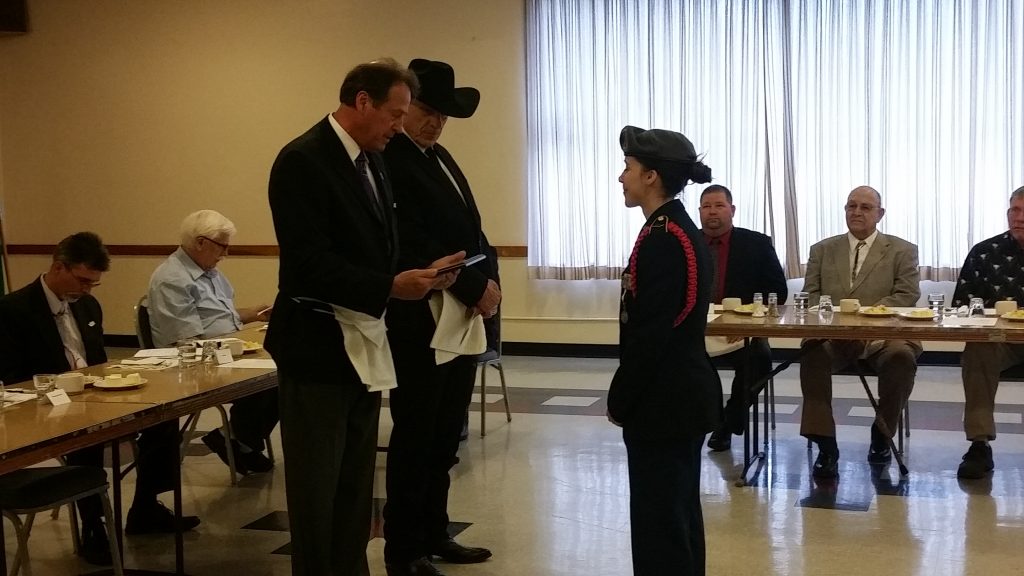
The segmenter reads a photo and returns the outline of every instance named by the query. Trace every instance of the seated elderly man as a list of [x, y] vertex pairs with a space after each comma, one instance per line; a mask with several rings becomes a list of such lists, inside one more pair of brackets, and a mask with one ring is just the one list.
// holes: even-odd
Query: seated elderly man
[[[958, 477], [964, 479], [981, 479], [995, 468], [990, 442], [996, 438], [994, 408], [1000, 373], [1010, 367], [1024, 363], [1024, 345], [1017, 344], [968, 342], [962, 356], [962, 378], [965, 395], [964, 427], [967, 439], [972, 443], [958, 468]], [[993, 307], [997, 301], [1014, 300], [1020, 306], [1024, 305], [1024, 285], [1020, 281], [1024, 274], [1024, 186], [1012, 192], [1007, 213], [1008, 231], [978, 243], [970, 251], [961, 270], [953, 298], [953, 305], [959, 306], [968, 304], [971, 298], [982, 298], [986, 307]]]
[[[104, 363], [107, 359], [103, 341], [102, 309], [91, 293], [111, 264], [108, 252], [97, 235], [90, 232], [80, 232], [64, 239], [57, 245], [48, 271], [26, 286], [0, 298], [0, 380], [10, 383], [30, 380], [34, 374], [59, 373]], [[138, 439], [137, 478], [134, 500], [128, 514], [125, 531], [129, 534], [174, 532], [174, 515], [157, 500], [157, 494], [172, 489], [178, 451], [177, 421], [168, 421], [143, 430]], [[78, 553], [90, 564], [105, 565], [112, 563], [102, 518], [102, 507], [98, 495], [78, 500], [82, 529], [82, 543]], [[103, 445], [97, 445], [67, 454], [68, 464], [103, 467]], [[181, 528], [188, 530], [200, 524], [196, 516], [184, 516]]]
[[[801, 385], [804, 401], [801, 419], [801, 434], [818, 445], [819, 452], [811, 474], [817, 479], [837, 479], [839, 452], [836, 441], [836, 429], [831, 407], [832, 391], [831, 373], [863, 358], [878, 375], [879, 410], [871, 430], [871, 443], [867, 458], [871, 464], [887, 464], [892, 458], [890, 442], [899, 417], [913, 388], [917, 367], [916, 360], [922, 350], [920, 342], [907, 340], [873, 341], [834, 340], [830, 341], [804, 341], [800, 367]], [[804, 287], [812, 303], [817, 303], [822, 295], [830, 295], [835, 303], [840, 299], [859, 299], [861, 306], [914, 306], [919, 296], [918, 250], [916, 246], [900, 238], [878, 232], [877, 225], [885, 213], [879, 193], [873, 188], [862, 186], [850, 192], [845, 207], [848, 233], [826, 239], [811, 246]]]
[[[234, 290], [227, 278], [215, 268], [228, 253], [230, 241], [236, 231], [234, 224], [220, 213], [212, 210], [201, 210], [187, 215], [180, 227], [180, 247], [156, 268], [150, 279], [148, 294], [148, 308], [154, 344], [158, 347], [173, 346], [176, 342], [192, 338], [214, 338], [239, 330], [245, 323], [266, 319], [269, 312], [266, 306], [236, 309], [234, 302]], [[235, 437], [236, 469], [241, 473], [270, 471], [273, 467], [272, 461], [263, 454], [264, 442], [278, 422], [277, 390], [271, 389], [234, 401], [231, 410], [231, 426]], [[218, 428], [202, 437], [203, 442], [224, 461], [228, 462], [226, 440]]]

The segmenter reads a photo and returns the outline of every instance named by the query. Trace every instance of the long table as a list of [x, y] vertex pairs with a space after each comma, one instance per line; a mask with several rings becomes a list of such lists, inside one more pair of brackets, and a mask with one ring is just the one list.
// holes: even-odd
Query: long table
[[[994, 326], [955, 326], [947, 318], [931, 319], [908, 319], [898, 314], [884, 317], [873, 317], [858, 313], [841, 313], [836, 311], [831, 321], [823, 321], [815, 311], [802, 316], [797, 314], [793, 306], [780, 306], [780, 317], [757, 317], [725, 311], [707, 325], [706, 335], [743, 338], [747, 344], [750, 338], [761, 337], [775, 338], [863, 340], [885, 340], [898, 339], [945, 342], [969, 342], [1024, 343], [1024, 323], [998, 318]], [[744, 434], [744, 468], [737, 484], [750, 485], [758, 475], [765, 458], [769, 435], [767, 417], [764, 426], [765, 448], [758, 451], [758, 396], [765, 391], [768, 380], [799, 359], [798, 355], [773, 369], [767, 377], [749, 384], [749, 398], [753, 399]], [[748, 472], [755, 463], [759, 465], [752, 478], [748, 481]], [[911, 309], [897, 308], [896, 312], [904, 312]]]
[[[172, 420], [277, 386], [277, 374], [275, 369], [243, 369], [198, 366], [187, 370], [172, 369], [140, 371], [140, 376], [148, 381], [138, 389], [112, 391], [92, 388], [71, 397], [71, 404], [52, 406], [44, 401], [30, 401], [3, 408], [0, 412], [0, 474], [23, 468], [81, 448], [121, 440], [155, 424]], [[229, 336], [262, 343], [264, 334], [256, 325]], [[176, 559], [176, 574], [184, 574], [183, 540], [179, 532], [175, 537]], [[104, 375], [116, 361], [79, 370], [90, 375]], [[175, 491], [175, 512], [180, 515], [180, 490]], [[245, 358], [270, 358], [264, 350]], [[32, 382], [7, 385], [32, 390]], [[115, 497], [115, 506], [120, 507], [120, 503]]]

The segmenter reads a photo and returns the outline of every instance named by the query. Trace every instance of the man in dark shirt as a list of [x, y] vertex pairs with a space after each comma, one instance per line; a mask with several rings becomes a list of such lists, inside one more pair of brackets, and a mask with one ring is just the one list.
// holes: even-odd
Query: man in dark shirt
[[[730, 189], [720, 185], [711, 185], [701, 193], [700, 216], [703, 235], [708, 242], [714, 266], [713, 301], [720, 304], [725, 297], [736, 297], [747, 303], [752, 301], [754, 293], [761, 292], [766, 300], [769, 293], [776, 293], [781, 304], [787, 297], [786, 279], [770, 238], [758, 232], [732, 226], [735, 210]], [[708, 447], [715, 451], [729, 450], [731, 446], [731, 435], [743, 433], [750, 401], [747, 392], [748, 386], [768, 374], [771, 369], [771, 351], [766, 338], [753, 338], [745, 348], [718, 357], [733, 364], [736, 371], [729, 399], [725, 408], [725, 421], [709, 438]]]
[[[962, 377], [965, 394], [964, 426], [967, 440], [972, 442], [958, 469], [958, 477], [965, 479], [982, 479], [995, 468], [990, 443], [996, 437], [994, 406], [1000, 373], [1008, 368], [1024, 362], [1024, 345], [1016, 344], [968, 342], [962, 356]], [[972, 248], [962, 267], [953, 298], [953, 306], [965, 305], [973, 298], [983, 298], [986, 307], [993, 307], [997, 300], [1015, 300], [1019, 306], [1024, 305], [1024, 212], [1024, 186], [1012, 192], [1007, 213], [1008, 231], [980, 242]]]

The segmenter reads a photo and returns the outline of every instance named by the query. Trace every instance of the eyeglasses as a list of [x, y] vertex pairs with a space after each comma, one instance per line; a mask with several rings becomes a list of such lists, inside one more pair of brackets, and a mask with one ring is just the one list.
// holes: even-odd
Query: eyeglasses
[[216, 241], [208, 237], [204, 236], [200, 236], [198, 237], [214, 244], [222, 249], [224, 253], [227, 253], [231, 245]]
[[873, 205], [867, 204], [859, 204], [852, 203], [845, 205], [846, 212], [853, 212], [857, 211], [866, 212], [871, 212], [879, 207]]

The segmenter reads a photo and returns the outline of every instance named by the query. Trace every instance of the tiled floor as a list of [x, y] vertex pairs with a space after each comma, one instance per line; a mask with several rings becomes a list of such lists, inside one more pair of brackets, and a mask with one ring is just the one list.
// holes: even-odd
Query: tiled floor
[[[954, 472], [967, 445], [961, 432], [962, 394], [958, 369], [922, 367], [912, 399], [912, 433], [906, 454], [911, 476], [901, 480], [895, 468], [873, 471], [864, 460], [871, 418], [860, 385], [852, 377], [836, 377], [835, 406], [842, 457], [839, 484], [817, 486], [807, 472], [813, 456], [797, 433], [801, 398], [793, 368], [776, 380], [778, 426], [771, 439], [769, 456], [754, 487], [736, 487], [742, 449], [737, 441], [731, 453], [706, 454], [702, 474], [710, 575], [985, 575], [1024, 574], [1020, 551], [1024, 533], [1024, 384], [1003, 384], [998, 400], [1000, 438], [994, 443], [997, 472], [985, 481], [958, 482]], [[511, 357], [505, 358], [514, 421], [505, 423], [499, 387], [488, 388], [487, 436], [481, 440], [476, 404], [470, 419], [470, 437], [460, 452], [461, 462], [454, 470], [450, 512], [462, 543], [491, 547], [495, 557], [479, 566], [438, 565], [447, 575], [630, 575], [628, 488], [624, 450], [619, 431], [604, 420], [606, 388], [616, 364], [613, 360]], [[245, 477], [236, 488], [230, 486], [226, 468], [197, 441], [186, 461], [184, 473], [186, 511], [201, 516], [203, 524], [186, 538], [186, 571], [193, 576], [289, 575], [283, 472]], [[30, 541], [36, 575], [67, 575], [90, 569], [73, 558], [65, 513], [59, 521], [39, 517]], [[168, 570], [174, 564], [170, 537], [128, 537], [128, 566]], [[383, 575], [382, 540], [378, 537], [368, 545], [372, 574]], [[384, 455], [378, 459], [377, 495], [383, 499]], [[212, 412], [199, 426], [207, 429], [217, 421]], [[9, 528], [7, 550], [14, 550]]]

